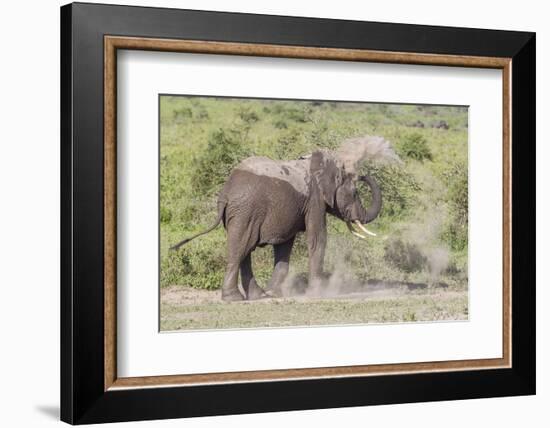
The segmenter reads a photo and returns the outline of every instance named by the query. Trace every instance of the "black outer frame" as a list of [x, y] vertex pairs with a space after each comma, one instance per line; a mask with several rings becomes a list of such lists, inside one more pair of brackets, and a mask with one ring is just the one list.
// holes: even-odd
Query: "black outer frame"
[[[76, 424], [354, 406], [535, 394], [535, 33], [259, 15], [75, 3], [61, 7], [61, 421]], [[361, 49], [440, 54], [512, 57], [512, 206], [519, 207], [512, 212], [512, 368], [504, 369], [284, 381], [104, 391], [103, 193], [103, 35], [112, 35]]]

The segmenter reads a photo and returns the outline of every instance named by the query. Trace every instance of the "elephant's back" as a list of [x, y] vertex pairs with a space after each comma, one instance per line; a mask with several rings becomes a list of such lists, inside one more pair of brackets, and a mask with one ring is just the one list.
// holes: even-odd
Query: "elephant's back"
[[278, 173], [282, 165], [266, 158], [262, 158], [265, 162], [248, 164], [244, 162], [235, 168], [220, 195], [220, 201], [225, 202], [225, 216], [224, 225], [228, 228], [234, 228], [245, 231], [258, 238], [254, 245], [278, 244], [286, 241], [292, 237], [299, 231], [304, 229], [303, 211], [307, 198], [305, 191], [305, 184], [298, 186], [299, 192], [288, 180], [282, 179]]
[[276, 161], [266, 157], [254, 156], [244, 160], [234, 169], [237, 171], [245, 171], [260, 177], [267, 177], [272, 179], [279, 180], [289, 183], [295, 190], [306, 196], [309, 180], [309, 160], [304, 159], [291, 161]]

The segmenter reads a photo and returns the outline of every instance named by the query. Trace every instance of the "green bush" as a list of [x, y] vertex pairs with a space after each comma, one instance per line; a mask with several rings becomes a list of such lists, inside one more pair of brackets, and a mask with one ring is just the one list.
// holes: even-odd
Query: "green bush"
[[283, 160], [287, 160], [293, 158], [295, 154], [295, 150], [298, 142], [299, 136], [296, 131], [291, 131], [282, 135], [278, 138], [277, 143], [274, 150], [275, 158]]
[[174, 120], [177, 122], [181, 122], [187, 119], [189, 119], [193, 117], [193, 113], [191, 108], [185, 107], [182, 108], [174, 110]]
[[160, 209], [160, 219], [161, 223], [168, 223], [171, 221], [172, 217], [172, 213], [170, 209], [165, 206], [161, 206]]
[[466, 248], [468, 244], [468, 169], [466, 163], [454, 163], [444, 174], [444, 178], [447, 183], [447, 200], [449, 208], [449, 214], [446, 226], [443, 232], [443, 239], [450, 245], [453, 250], [462, 250]]
[[203, 108], [200, 108], [197, 112], [196, 117], [198, 120], [203, 121], [207, 121], [209, 118], [209, 114], [207, 110]]
[[239, 109], [238, 114], [239, 118], [244, 122], [249, 125], [250, 125], [258, 121], [259, 121], [259, 116], [249, 107], [243, 107]]
[[393, 239], [385, 246], [384, 257], [385, 260], [392, 265], [401, 270], [408, 273], [422, 271], [427, 265], [427, 258], [415, 243], [405, 242], [400, 239]]
[[283, 111], [283, 115], [289, 120], [301, 123], [305, 123], [309, 121], [309, 116], [311, 112], [311, 108], [305, 107], [299, 108], [288, 108]]
[[221, 287], [224, 275], [226, 262], [225, 261], [225, 233], [214, 233], [198, 238], [185, 245], [178, 250], [170, 250], [165, 257], [162, 257], [160, 285], [164, 287], [175, 284], [188, 286], [201, 289], [217, 289]]
[[[367, 163], [360, 172], [368, 174], [373, 177], [380, 187], [382, 194], [382, 210], [380, 214], [380, 218], [391, 218], [394, 220], [405, 217], [414, 209], [418, 194], [421, 190], [420, 186], [413, 175], [408, 172], [402, 165], [390, 164], [381, 164]], [[366, 186], [360, 186], [360, 194], [366, 205], [370, 199], [370, 191], [367, 191]]]
[[288, 127], [288, 125], [286, 121], [279, 119], [280, 120], [276, 120], [273, 124], [276, 129], [287, 129]]
[[250, 156], [250, 152], [246, 145], [246, 137], [245, 132], [236, 128], [231, 129], [220, 129], [214, 132], [210, 135], [206, 149], [197, 160], [191, 180], [194, 189], [199, 192], [209, 195], [218, 191], [229, 176], [232, 169], [243, 159]]
[[398, 148], [401, 155], [408, 158], [420, 161], [427, 160], [432, 160], [433, 158], [431, 151], [426, 140], [422, 135], [417, 133], [413, 133], [406, 136], [402, 141]]

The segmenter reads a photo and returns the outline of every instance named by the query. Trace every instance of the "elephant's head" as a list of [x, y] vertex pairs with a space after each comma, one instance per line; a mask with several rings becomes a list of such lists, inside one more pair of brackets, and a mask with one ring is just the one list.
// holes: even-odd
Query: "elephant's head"
[[[380, 214], [382, 203], [382, 197], [380, 188], [373, 178], [367, 175], [360, 176], [356, 174], [351, 164], [346, 164], [339, 155], [329, 151], [317, 151], [312, 154], [310, 161], [310, 173], [313, 185], [317, 186], [319, 196], [325, 204], [327, 212], [345, 221], [352, 234], [365, 239], [365, 234], [375, 235], [362, 226], [372, 221]], [[372, 201], [366, 209], [361, 201], [357, 187], [360, 182], [368, 184], [372, 194]]]

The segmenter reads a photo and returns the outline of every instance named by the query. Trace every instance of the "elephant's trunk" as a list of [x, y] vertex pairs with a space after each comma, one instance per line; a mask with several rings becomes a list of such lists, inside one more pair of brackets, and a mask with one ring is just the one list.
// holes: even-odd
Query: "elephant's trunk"
[[382, 206], [382, 196], [380, 188], [374, 179], [368, 175], [359, 176], [359, 180], [364, 182], [370, 187], [372, 195], [372, 199], [371, 203], [360, 220], [361, 224], [366, 224], [372, 222], [379, 214], [381, 210]]

